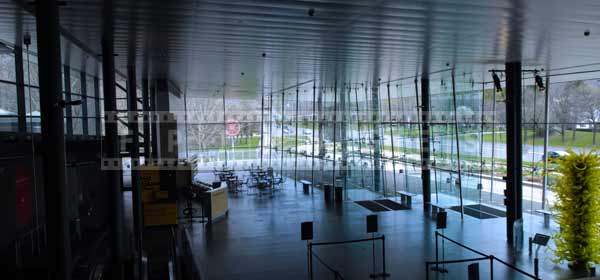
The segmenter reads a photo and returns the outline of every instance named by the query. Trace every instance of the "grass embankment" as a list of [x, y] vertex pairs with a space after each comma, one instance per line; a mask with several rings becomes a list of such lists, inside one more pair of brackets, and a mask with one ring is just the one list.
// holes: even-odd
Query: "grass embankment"
[[[554, 147], [561, 147], [568, 148], [573, 147], [580, 148], [584, 148], [588, 149], [594, 147], [593, 143], [593, 132], [583, 131], [576, 131], [576, 136], [574, 142], [572, 136], [573, 130], [566, 130], [564, 140], [562, 143], [562, 138], [560, 134], [554, 134], [549, 137], [548, 145]], [[532, 139], [533, 131], [529, 131], [528, 136], [526, 143], [530, 145], [543, 145], [544, 141], [543, 137], [535, 137], [535, 139]], [[506, 143], [506, 132], [496, 132], [496, 143]], [[492, 142], [493, 135], [490, 133], [484, 134], [483, 138], [484, 142]], [[600, 147], [600, 132], [597, 135], [597, 143], [595, 147]], [[523, 131], [523, 137], [525, 137], [525, 131]]]

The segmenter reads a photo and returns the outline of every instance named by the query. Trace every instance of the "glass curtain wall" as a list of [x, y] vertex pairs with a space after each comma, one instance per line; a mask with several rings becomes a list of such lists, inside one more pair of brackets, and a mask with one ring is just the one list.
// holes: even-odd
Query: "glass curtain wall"
[[[398, 190], [421, 194], [421, 81], [418, 77], [377, 84], [371, 81], [331, 82], [316, 81], [295, 86], [270, 86], [261, 94], [239, 96], [234, 88], [227, 88], [224, 100], [222, 88], [213, 88], [210, 96], [187, 98], [188, 118], [187, 138], [190, 154], [211, 171], [227, 162], [259, 166], [262, 157], [262, 167], [272, 167], [275, 173], [290, 179], [311, 181], [318, 187], [327, 184], [341, 185], [347, 189], [347, 198], [353, 200], [383, 196], [393, 197]], [[454, 206], [481, 204], [503, 209], [504, 176], [506, 176], [506, 110], [503, 72], [498, 72], [503, 90], [495, 91], [490, 72], [479, 75], [458, 68], [430, 74], [430, 148], [432, 201]], [[523, 73], [523, 190], [525, 211], [533, 213], [538, 209], [550, 207], [555, 201], [554, 195], [547, 187], [553, 180], [543, 176], [555, 171], [555, 160], [568, 149], [581, 151], [598, 146], [596, 122], [600, 121], [599, 107], [593, 100], [600, 100], [600, 84], [596, 77], [598, 73], [586, 67], [555, 72], [550, 76], [547, 94], [534, 85], [534, 73]], [[255, 112], [255, 118], [247, 112]]]

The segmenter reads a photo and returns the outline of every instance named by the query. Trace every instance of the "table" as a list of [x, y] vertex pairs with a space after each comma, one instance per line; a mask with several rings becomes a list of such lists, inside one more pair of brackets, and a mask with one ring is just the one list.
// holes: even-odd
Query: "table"
[[217, 219], [226, 217], [228, 214], [228, 198], [227, 191], [228, 187], [225, 186], [218, 188], [205, 192], [198, 196], [198, 200], [200, 200], [203, 208], [204, 208], [204, 213], [208, 219], [207, 224], [209, 226]]
[[398, 193], [401, 197], [401, 204], [409, 208], [410, 210], [412, 207], [412, 197], [416, 195], [415, 194], [403, 191], [397, 191], [397, 195]]
[[240, 189], [243, 182], [243, 180], [241, 179], [237, 179], [237, 177], [233, 177], [235, 178], [229, 178], [228, 183], [228, 187], [230, 187], [230, 191], [236, 193], [241, 192], [241, 190]]
[[300, 180], [300, 183], [304, 184], [303, 185], [303, 190], [304, 194], [308, 194], [309, 193], [309, 189], [312, 184], [310, 181], [304, 180]]

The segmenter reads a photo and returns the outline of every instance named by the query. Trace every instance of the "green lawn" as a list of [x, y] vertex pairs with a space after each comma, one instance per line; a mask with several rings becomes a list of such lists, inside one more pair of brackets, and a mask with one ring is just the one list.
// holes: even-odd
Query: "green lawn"
[[[562, 147], [591, 148], [592, 146], [593, 133], [585, 131], [577, 131], [575, 141], [572, 141], [572, 130], [567, 130], [565, 133], [565, 143], [562, 142], [562, 138], [560, 134], [555, 134], [550, 136], [548, 144], [550, 146]], [[496, 132], [496, 143], [506, 143], [506, 132]], [[535, 137], [535, 145], [543, 145], [544, 141], [543, 137]], [[483, 139], [486, 142], [492, 142], [492, 133], [488, 134], [484, 134]], [[534, 139], [532, 139], [532, 130], [528, 134], [527, 144], [534, 145]], [[596, 147], [600, 147], [600, 132], [597, 135], [597, 140]]]

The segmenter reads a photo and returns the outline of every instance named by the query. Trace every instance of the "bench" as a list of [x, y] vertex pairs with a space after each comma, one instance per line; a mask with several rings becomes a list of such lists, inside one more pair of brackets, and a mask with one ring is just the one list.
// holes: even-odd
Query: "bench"
[[410, 209], [412, 208], [412, 197], [416, 195], [415, 194], [403, 191], [397, 191], [396, 193], [400, 195], [401, 199], [401, 204], [404, 205]]
[[449, 207], [443, 205], [432, 203], [430, 203], [432, 210], [432, 217], [436, 217], [438, 212], [445, 212]]
[[305, 180], [301, 180], [299, 181], [303, 186], [303, 191], [306, 195], [307, 194], [309, 193], [309, 189], [312, 184], [310, 181]]
[[553, 214], [551, 211], [539, 209], [540, 210], [535, 210], [536, 214], [537, 213], [543, 214], [544, 218], [544, 225], [545, 227], [549, 227], [550, 221], [550, 219]]

